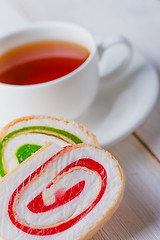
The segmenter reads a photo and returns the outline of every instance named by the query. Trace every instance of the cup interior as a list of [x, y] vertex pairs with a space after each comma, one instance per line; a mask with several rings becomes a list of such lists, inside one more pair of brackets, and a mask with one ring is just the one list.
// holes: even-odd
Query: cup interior
[[29, 43], [40, 41], [50, 40], [55, 41], [65, 41], [73, 43], [76, 43], [83, 46], [89, 50], [90, 54], [91, 55], [95, 50], [95, 44], [93, 38], [89, 32], [85, 29], [77, 25], [71, 23], [61, 22], [47, 22], [43, 23], [35, 24], [27, 28], [8, 35], [0, 39], [0, 54], [2, 54], [7, 51], [8, 51], [13, 48]]
[[[60, 41], [74, 43], [82, 46], [88, 49], [89, 53], [89, 57], [85, 60], [85, 62], [72, 72], [70, 73], [69, 74], [73, 74], [75, 73], [85, 66], [91, 59], [94, 56], [96, 49], [95, 43], [92, 36], [91, 35], [87, 30], [77, 25], [71, 23], [61, 22], [44, 22], [42, 23], [34, 24], [31, 26], [20, 31], [7, 35], [4, 37], [0, 39], [0, 55], [1, 55], [17, 47], [36, 42], [47, 41]], [[54, 80], [60, 79], [62, 80], [66, 76], [68, 76], [68, 74], [67, 75], [63, 76]], [[21, 62], [21, 60], [15, 60], [17, 61], [15, 64], [19, 61]], [[42, 83], [37, 83], [40, 84]], [[9, 85], [11, 84], [6, 84]]]

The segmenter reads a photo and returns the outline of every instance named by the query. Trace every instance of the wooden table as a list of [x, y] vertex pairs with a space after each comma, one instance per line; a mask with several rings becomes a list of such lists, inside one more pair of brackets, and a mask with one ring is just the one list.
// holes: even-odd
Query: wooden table
[[[136, 48], [149, 57], [158, 68], [160, 64], [159, 32], [160, 34], [159, 13], [160, 5], [159, 1], [153, 0], [144, 0], [139, 2], [122, 0], [120, 5], [118, 0], [111, 1], [101, 0], [97, 1], [87, 0], [76, 1], [76, 0], [59, 1], [41, 0], [36, 1], [20, 0], [0, 0], [0, 30], [2, 35], [19, 27], [24, 26], [30, 22], [40, 20], [64, 20], [73, 21], [87, 27], [94, 35], [105, 35], [119, 32], [128, 37]], [[126, 176], [126, 188], [123, 200], [118, 210], [103, 228], [91, 240], [160, 240], [160, 126], [160, 97], [155, 108], [147, 119], [137, 130], [124, 140], [108, 150], [117, 158], [124, 169]], [[66, 11], [66, 7], [62, 8], [61, 3], [65, 6], [71, 5], [70, 9], [75, 11]], [[14, 3], [19, 3], [18, 8], [19, 12], [17, 12]], [[87, 7], [83, 8], [83, 3]], [[92, 3], [92, 12], [91, 9], [91, 1]], [[38, 8], [36, 7], [38, 2]]]
[[133, 133], [126, 139], [115, 146], [110, 148], [109, 150], [118, 160], [125, 171], [126, 177], [126, 188], [123, 200], [118, 210], [99, 232], [91, 240], [100, 240], [105, 239], [118, 240], [160, 240], [160, 97], [153, 111], [144, 123]]

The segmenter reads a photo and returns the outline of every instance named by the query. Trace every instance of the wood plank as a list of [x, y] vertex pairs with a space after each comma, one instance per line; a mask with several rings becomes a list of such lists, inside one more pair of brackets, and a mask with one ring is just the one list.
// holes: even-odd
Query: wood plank
[[146, 120], [135, 132], [135, 134], [148, 150], [156, 157], [159, 162], [160, 160], [160, 97], [159, 95], [158, 101], [155, 107], [149, 116]]
[[134, 135], [130, 135], [127, 139], [123, 141], [114, 147], [110, 148], [109, 150], [119, 161], [125, 171], [126, 175], [126, 188], [124, 198], [118, 210], [111, 219], [92, 239], [93, 240], [107, 239], [116, 240], [127, 240], [131, 239], [136, 240], [156, 240], [160, 239], [160, 171], [160, 165], [154, 158], [139, 141], [138, 141]]

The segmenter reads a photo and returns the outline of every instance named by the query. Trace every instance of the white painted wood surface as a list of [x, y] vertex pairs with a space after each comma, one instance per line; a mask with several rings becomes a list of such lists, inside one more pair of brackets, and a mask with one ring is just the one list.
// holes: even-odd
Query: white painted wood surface
[[136, 132], [137, 137], [141, 139], [143, 143], [147, 147], [149, 151], [151, 151], [155, 158], [160, 161], [160, 95], [157, 103], [154, 109], [150, 115], [142, 125], [142, 126], [139, 127]]
[[113, 147], [108, 150], [117, 158], [124, 169], [126, 174], [126, 188], [123, 200], [117, 212], [113, 216], [108, 223], [106, 223], [102, 230], [101, 230], [91, 239], [94, 240], [106, 239], [117, 240], [126, 240], [130, 239], [139, 240], [156, 240], [160, 239], [160, 164], [155, 158], [136, 137], [132, 134], [126, 139], [120, 143]]
[[[105, 225], [91, 240], [160, 240], [160, 148], [160, 97], [157, 105], [145, 122], [131, 135], [123, 141], [108, 150], [119, 160], [126, 173], [126, 188], [123, 200], [119, 208], [112, 218]], [[42, 7], [52, 2], [53, 6], [58, 3], [57, 8], [60, 9], [61, 5], [59, 1], [41, 0], [41, 8], [34, 8], [38, 1], [18, 0], [12, 1], [0, 0], [0, 22], [1, 26], [0, 33], [5, 34], [8, 30], [10, 31], [26, 23], [31, 15], [34, 21], [39, 20], [55, 19], [60, 20], [70, 20], [85, 25], [88, 14], [91, 10], [90, 5], [97, 4], [94, 13], [94, 18], [88, 19], [88, 29], [94, 34], [104, 34], [108, 33], [121, 32], [129, 38], [135, 46], [148, 56], [160, 70], [160, 56], [159, 58], [160, 48], [159, 40], [160, 34], [160, 2], [155, 0], [128, 1], [123, 0], [118, 8], [119, 1], [110, 1], [101, 0], [97, 2], [89, 0], [85, 1], [86, 6], [83, 12], [83, 16], [73, 13], [81, 8], [80, 1], [66, 0], [61, 1], [64, 7], [61, 14], [65, 11], [66, 4], [72, 4], [71, 12], [66, 13], [66, 18], [58, 14], [55, 9], [45, 9]], [[20, 17], [13, 13], [14, 3], [19, 3], [20, 15], [24, 12], [24, 17], [21, 22]], [[107, 25], [104, 31], [104, 21], [105, 17], [111, 24]], [[6, 7], [9, 2], [13, 4], [8, 8]], [[4, 9], [8, 9], [9, 18]], [[96, 17], [96, 24], [91, 24]], [[18, 19], [15, 25], [13, 19]], [[27, 5], [29, 10], [27, 15]], [[97, 16], [101, 13], [101, 18]], [[26, 2], [26, 8], [23, 7]], [[43, 17], [41, 14], [43, 9]], [[106, 12], [104, 7], [106, 5]]]

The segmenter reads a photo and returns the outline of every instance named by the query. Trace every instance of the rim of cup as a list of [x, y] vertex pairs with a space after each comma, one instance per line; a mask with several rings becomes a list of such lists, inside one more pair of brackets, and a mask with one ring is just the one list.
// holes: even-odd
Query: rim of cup
[[[78, 28], [84, 31], [84, 33], [88, 34], [88, 35], [92, 41], [92, 45], [94, 46], [93, 52], [92, 50], [87, 58], [84, 63], [83, 63], [77, 68], [71, 72], [63, 76], [53, 80], [46, 82], [39, 83], [35, 84], [23, 85], [17, 85], [4, 83], [0, 82], [0, 86], [2, 86], [8, 88], [12, 87], [13, 88], [35, 88], [47, 86], [53, 84], [60, 83], [58, 82], [64, 81], [71, 77], [75, 75], [85, 68], [93, 58], [95, 54], [96, 50], [96, 45], [94, 40], [93, 37], [88, 30], [77, 24], [69, 22], [59, 21], [44, 21], [42, 22], [34, 23], [22, 29], [17, 30], [11, 33], [9, 33], [5, 35], [0, 38], [0, 41], [5, 40], [5, 39], [14, 37], [20, 34], [24, 34], [25, 32], [32, 31], [35, 29], [39, 29], [42, 27], [52, 26], [57, 25], [66, 25]], [[82, 46], [84, 45], [80, 44], [78, 44]], [[71, 42], [71, 43], [73, 42], [69, 41], [67, 42]], [[29, 42], [32, 43], [32, 41]]]

